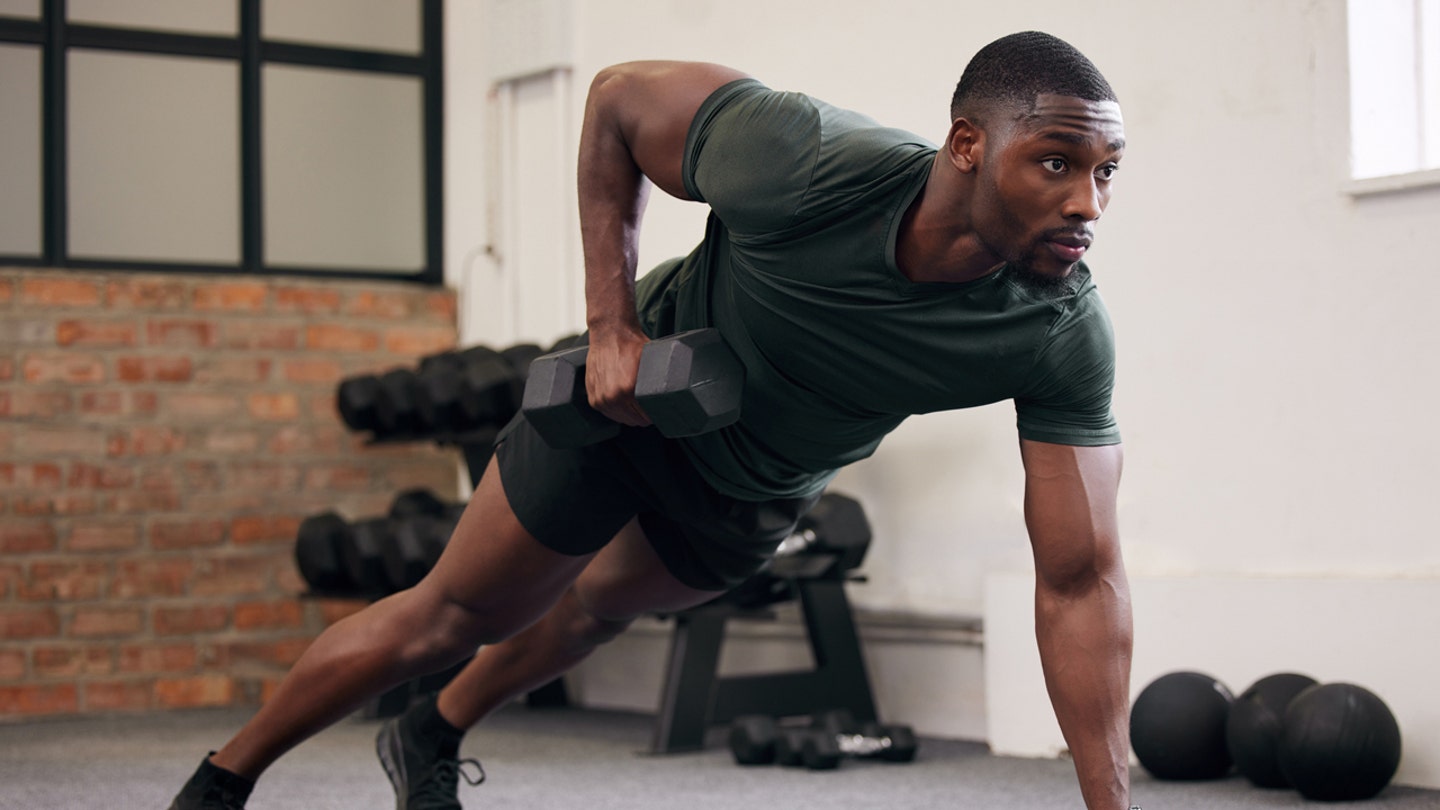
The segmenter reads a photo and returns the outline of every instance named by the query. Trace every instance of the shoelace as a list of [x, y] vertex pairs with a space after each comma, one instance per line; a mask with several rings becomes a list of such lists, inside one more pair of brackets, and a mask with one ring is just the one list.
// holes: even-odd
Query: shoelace
[[[484, 782], [486, 777], [480, 762], [474, 759], [442, 759], [436, 763], [411, 793], [409, 806], [417, 810], [425, 810], [432, 807], [441, 810], [458, 807], [455, 799], [459, 778], [463, 777], [469, 785], [476, 786]], [[464, 767], [473, 765], [474, 775]]]

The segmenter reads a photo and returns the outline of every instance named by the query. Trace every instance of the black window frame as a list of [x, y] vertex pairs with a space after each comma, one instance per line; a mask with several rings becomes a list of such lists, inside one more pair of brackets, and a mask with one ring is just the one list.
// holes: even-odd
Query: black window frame
[[[238, 30], [234, 37], [69, 23], [66, 0], [42, 0], [40, 20], [0, 16], [0, 43], [40, 46], [42, 65], [42, 255], [0, 254], [0, 265], [70, 269], [270, 275], [403, 280], [438, 285], [443, 282], [443, 0], [421, 0], [422, 44], [419, 55], [268, 40], [261, 37], [261, 0], [237, 0]], [[236, 264], [219, 264], [133, 260], [77, 259], [68, 254], [68, 109], [67, 56], [70, 48], [228, 60], [239, 65], [240, 145], [240, 261]], [[269, 265], [264, 260], [264, 221], [262, 123], [262, 67], [268, 64], [326, 68], [420, 78], [422, 85], [423, 210], [424, 264], [419, 270]]]

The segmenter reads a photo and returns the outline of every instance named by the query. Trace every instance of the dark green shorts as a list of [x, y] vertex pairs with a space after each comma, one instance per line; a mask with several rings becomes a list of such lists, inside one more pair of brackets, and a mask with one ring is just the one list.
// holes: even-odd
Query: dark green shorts
[[497, 437], [496, 457], [507, 500], [522, 525], [542, 544], [561, 553], [580, 556], [600, 550], [634, 516], [669, 572], [686, 585], [700, 590], [726, 590], [749, 578], [772, 554], [819, 496], [756, 502], [738, 500], [716, 492], [694, 468], [677, 442], [663, 437], [653, 428], [623, 428], [617, 438], [576, 449], [557, 450], [548, 446], [520, 414]]

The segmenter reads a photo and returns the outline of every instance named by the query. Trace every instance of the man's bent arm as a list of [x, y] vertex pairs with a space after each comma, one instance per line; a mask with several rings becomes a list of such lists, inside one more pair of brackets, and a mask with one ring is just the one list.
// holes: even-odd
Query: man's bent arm
[[682, 168], [687, 131], [699, 107], [715, 89], [746, 74], [722, 66], [699, 63], [667, 62], [634, 62], [603, 69], [591, 84], [583, 119], [578, 159], [578, 200], [585, 272], [585, 289], [591, 349], [587, 363], [587, 384], [592, 404], [616, 422], [634, 425], [649, 424], [633, 397], [640, 350], [646, 339], [638, 323], [634, 297], [639, 227], [648, 196], [649, 181], [673, 196], [686, 199]]
[[1092, 810], [1123, 810], [1128, 807], [1128, 722], [1132, 629], [1130, 597], [1118, 540], [1116, 501], [1123, 457], [1121, 446], [1077, 447], [1022, 441], [1021, 448], [1026, 475], [1025, 514], [1036, 563], [1036, 633], [1045, 679], [1053, 707], [1072, 756], [1086, 806]]

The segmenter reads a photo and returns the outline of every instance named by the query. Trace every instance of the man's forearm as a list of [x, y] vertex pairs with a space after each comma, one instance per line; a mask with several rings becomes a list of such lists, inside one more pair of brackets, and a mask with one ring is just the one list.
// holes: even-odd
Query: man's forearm
[[1047, 686], [1056, 716], [1072, 755], [1084, 800], [1090, 810], [1122, 810], [1129, 807], [1128, 755], [1128, 717], [1132, 630], [1129, 590], [1122, 568], [1097, 578], [1089, 588], [1061, 593], [1040, 583], [1036, 600], [1037, 636]]
[[577, 186], [583, 254], [588, 328], [601, 335], [618, 330], [639, 331], [634, 298], [639, 226], [648, 197], [649, 185], [626, 144], [618, 116], [615, 82], [624, 80], [603, 72], [592, 85], [586, 108], [579, 147]]

